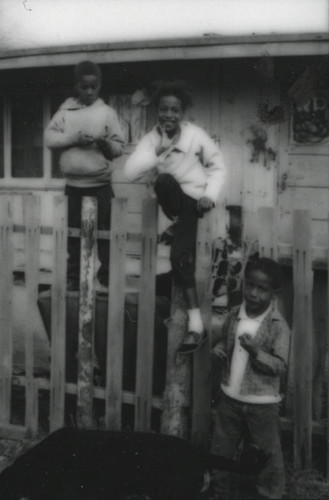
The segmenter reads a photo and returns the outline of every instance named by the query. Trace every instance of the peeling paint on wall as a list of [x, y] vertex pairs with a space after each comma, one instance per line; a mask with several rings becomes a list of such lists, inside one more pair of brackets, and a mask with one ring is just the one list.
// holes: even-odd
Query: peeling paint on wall
[[270, 170], [270, 162], [275, 161], [276, 157], [276, 152], [272, 148], [267, 146], [268, 135], [265, 129], [257, 125], [251, 125], [250, 130], [252, 133], [253, 137], [247, 140], [247, 144], [251, 145], [252, 153], [250, 160], [251, 163], [257, 163], [263, 160], [263, 166]]

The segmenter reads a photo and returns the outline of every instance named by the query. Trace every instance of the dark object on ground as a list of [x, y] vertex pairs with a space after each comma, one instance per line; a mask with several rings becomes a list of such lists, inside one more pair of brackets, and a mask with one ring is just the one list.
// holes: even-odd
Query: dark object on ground
[[212, 457], [198, 450], [188, 441], [172, 436], [151, 433], [133, 432], [81, 430], [73, 428], [65, 428], [55, 432], [19, 458], [0, 475], [0, 500], [19, 500], [24, 497], [33, 500], [122, 500], [132, 497], [139, 498], [148, 497], [152, 500], [191, 500], [196, 499], [203, 486], [208, 467], [229, 470], [237, 472], [241, 471], [252, 473], [259, 471], [264, 463], [264, 454], [256, 449], [256, 459], [246, 460], [241, 464], [218, 456]]

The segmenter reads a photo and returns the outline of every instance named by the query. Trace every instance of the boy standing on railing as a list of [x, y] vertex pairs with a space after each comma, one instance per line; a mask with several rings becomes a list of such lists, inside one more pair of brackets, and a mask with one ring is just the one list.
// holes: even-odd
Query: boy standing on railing
[[[105, 230], [110, 230], [111, 199], [114, 195], [111, 186], [111, 179], [112, 169], [111, 160], [121, 155], [123, 151], [124, 140], [116, 112], [99, 98], [99, 93], [101, 86], [101, 71], [99, 66], [89, 61], [83, 61], [74, 67], [74, 86], [77, 96], [66, 99], [52, 119], [45, 132], [46, 145], [51, 149], [61, 151], [59, 162], [60, 168], [66, 180], [65, 193], [68, 197], [68, 227], [73, 228], [81, 228], [81, 209], [82, 197], [87, 196], [96, 197], [98, 202], [98, 229]], [[80, 238], [68, 238], [68, 289], [79, 289], [80, 249]], [[108, 286], [109, 260], [109, 240], [98, 240], [98, 255], [101, 264], [97, 274], [99, 282], [103, 285]]]
[[159, 203], [167, 217], [173, 221], [172, 230], [171, 263], [175, 283], [184, 290], [188, 311], [188, 330], [178, 351], [182, 354], [192, 353], [201, 346], [207, 337], [201, 317], [195, 286], [195, 250], [198, 218], [215, 206], [224, 181], [226, 171], [220, 150], [212, 140], [202, 129], [191, 123], [183, 121], [184, 112], [188, 106], [192, 104], [191, 98], [181, 82], [163, 82], [158, 88], [153, 98], [156, 110], [158, 124], [146, 135], [141, 140], [125, 165], [125, 172], [128, 179], [133, 180], [148, 172], [154, 174], [154, 189]]
[[[238, 446], [246, 431], [249, 440], [264, 451], [268, 457], [262, 472], [258, 477], [257, 488], [260, 498], [268, 498], [277, 499], [281, 498], [285, 487], [285, 473], [279, 433], [279, 408], [282, 397], [283, 383], [287, 369], [290, 337], [289, 327], [277, 309], [273, 300], [276, 292], [281, 287], [281, 270], [279, 264], [269, 258], [261, 258], [256, 261], [249, 261], [246, 267], [244, 277], [243, 304], [232, 309], [224, 323], [220, 342], [213, 349], [214, 354], [220, 358], [223, 364], [222, 391], [217, 410], [211, 452], [233, 459], [237, 452]], [[223, 491], [227, 485], [227, 478], [221, 477], [222, 483], [217, 486]]]

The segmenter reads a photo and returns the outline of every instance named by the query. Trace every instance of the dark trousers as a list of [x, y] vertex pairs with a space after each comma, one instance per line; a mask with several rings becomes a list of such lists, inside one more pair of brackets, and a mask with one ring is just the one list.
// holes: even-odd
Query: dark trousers
[[[71, 228], [81, 228], [81, 219], [82, 197], [87, 196], [97, 198], [98, 204], [97, 228], [100, 230], [110, 230], [111, 208], [111, 200], [114, 195], [111, 186], [107, 185], [91, 188], [78, 188], [70, 186], [66, 186], [65, 193], [68, 197], [68, 226]], [[68, 252], [69, 256], [68, 260], [67, 279], [75, 284], [79, 284], [80, 272], [80, 238], [68, 237]], [[107, 285], [109, 277], [109, 240], [98, 240], [98, 256], [101, 265], [97, 273], [97, 277], [102, 284]]]
[[198, 218], [197, 201], [184, 193], [181, 188], [179, 183], [169, 174], [160, 174], [155, 183], [154, 189], [159, 203], [163, 211], [168, 218], [172, 220], [178, 216], [178, 221], [175, 226], [174, 234], [171, 249], [171, 263], [174, 279], [176, 284], [184, 288], [191, 288], [195, 286], [195, 252]]
[[264, 451], [268, 458], [262, 471], [257, 478], [257, 489], [263, 496], [274, 499], [280, 499], [285, 489], [285, 473], [280, 438], [279, 415], [279, 404], [253, 404], [240, 402], [229, 397], [222, 393], [217, 410], [214, 430], [211, 448], [211, 452], [228, 458], [234, 458], [243, 435], [247, 433], [248, 439]]

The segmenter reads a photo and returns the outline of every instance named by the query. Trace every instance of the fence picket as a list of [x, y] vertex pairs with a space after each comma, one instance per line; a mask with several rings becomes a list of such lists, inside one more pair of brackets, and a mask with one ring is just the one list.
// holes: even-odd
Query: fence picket
[[293, 335], [292, 339], [294, 363], [294, 417], [295, 421], [294, 430], [294, 453], [295, 465], [299, 468], [310, 468], [312, 463], [312, 266], [311, 243], [311, 212], [304, 210], [295, 210], [293, 221], [293, 265], [294, 287], [293, 322]]
[[211, 368], [211, 359], [209, 353], [211, 342], [211, 314], [212, 282], [211, 278], [212, 274], [212, 254], [213, 232], [213, 221], [212, 212], [204, 215], [203, 219], [199, 220], [198, 226], [196, 250], [196, 280], [198, 291], [198, 297], [201, 308], [204, 326], [208, 334], [208, 341], [193, 355], [192, 396], [192, 428], [191, 435], [193, 442], [206, 448], [209, 441], [210, 423], [211, 395], [211, 382], [210, 378]]
[[0, 267], [0, 348], [1, 355], [0, 372], [0, 422], [4, 424], [8, 424], [10, 419], [11, 395], [12, 363], [13, 359], [12, 330], [12, 310], [13, 288], [13, 255], [12, 251], [13, 245], [13, 224], [12, 219], [13, 201], [10, 195], [3, 194], [0, 198], [0, 261], [2, 265]]
[[64, 426], [65, 386], [65, 342], [66, 334], [65, 330], [66, 324], [66, 279], [67, 257], [67, 198], [63, 196], [58, 196], [54, 198], [53, 242], [53, 263], [51, 303], [51, 379], [50, 408], [50, 430], [53, 431]]
[[107, 429], [118, 430], [121, 428], [122, 386], [123, 356], [124, 328], [125, 292], [125, 267], [127, 232], [127, 199], [114, 198], [112, 202], [111, 229], [110, 256], [110, 265], [108, 307], [107, 347], [106, 388], [105, 419], [105, 426]]
[[94, 358], [95, 305], [95, 280], [96, 246], [97, 210], [97, 202], [96, 198], [84, 197], [82, 204], [81, 229], [81, 249], [80, 272], [80, 290], [79, 313], [79, 338], [78, 361], [77, 404], [77, 422], [79, 427], [84, 428], [91, 428], [93, 424], [93, 382]]
[[[329, 478], [329, 417], [328, 419], [329, 413], [329, 390], [328, 375], [327, 377], [327, 406], [326, 410], [327, 420], [327, 427], [326, 431], [327, 439], [327, 446], [326, 475], [327, 481]], [[327, 263], [328, 261], [327, 274], [327, 311], [329, 311], [329, 239], [328, 237]], [[329, 346], [329, 320], [327, 320], [327, 346]], [[328, 236], [329, 234], [329, 212], [328, 214]], [[326, 316], [329, 316], [328, 312]]]
[[[29, 195], [23, 198], [23, 202], [25, 221], [26, 262], [25, 280], [30, 310], [36, 307], [38, 296], [38, 282], [39, 260], [40, 236], [40, 196]], [[27, 429], [33, 434], [36, 434], [38, 429], [38, 389], [34, 379], [34, 330], [25, 335], [25, 360], [26, 394], [25, 421]]]
[[139, 291], [138, 314], [137, 345], [136, 376], [136, 391], [135, 424], [136, 430], [150, 430], [151, 424], [153, 373], [154, 322], [155, 316], [155, 289], [156, 267], [157, 237], [157, 205], [155, 199], [144, 199], [143, 204], [142, 227], [142, 242], [141, 273]]
[[191, 356], [177, 356], [177, 350], [183, 340], [183, 337], [187, 327], [186, 320], [186, 302], [181, 288], [173, 286], [171, 304], [170, 318], [167, 322], [168, 334], [166, 385], [163, 397], [163, 409], [161, 423], [161, 432], [187, 439], [189, 432], [189, 414], [191, 402]]

